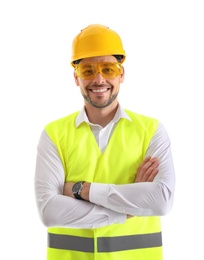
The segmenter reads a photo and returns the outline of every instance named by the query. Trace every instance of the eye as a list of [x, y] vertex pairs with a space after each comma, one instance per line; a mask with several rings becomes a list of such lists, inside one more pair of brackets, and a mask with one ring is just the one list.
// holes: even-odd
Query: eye
[[90, 65], [85, 65], [87, 66], [83, 66], [81, 69], [81, 74], [85, 76], [88, 76], [94, 74], [94, 68]]
[[113, 67], [111, 66], [104, 66], [102, 69], [102, 73], [107, 74], [113, 74], [115, 71]]
[[104, 68], [103, 71], [105, 73], [111, 73], [113, 70], [110, 68]]
[[93, 74], [93, 70], [91, 69], [85, 69], [87, 70], [83, 70], [82, 73], [82, 74], [86, 76], [91, 75]]

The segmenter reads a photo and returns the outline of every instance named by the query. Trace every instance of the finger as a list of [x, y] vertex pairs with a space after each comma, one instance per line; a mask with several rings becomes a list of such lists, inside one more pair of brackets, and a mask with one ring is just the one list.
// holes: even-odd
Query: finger
[[139, 182], [143, 181], [144, 174], [152, 164], [151, 162], [150, 164], [151, 157], [148, 157], [144, 159], [144, 160], [139, 167], [136, 175], [135, 182]]
[[153, 159], [155, 160], [150, 160], [150, 162], [151, 164], [152, 162], [151, 167], [158, 167], [159, 165], [159, 160], [156, 158]]
[[151, 175], [147, 178], [147, 182], [153, 182], [154, 178], [155, 178], [159, 171], [159, 170], [160, 169], [156, 168], [152, 171]]
[[[138, 183], [140, 181], [141, 183], [141, 181], [145, 182], [149, 180], [148, 179], [151, 181], [158, 172], [159, 171], [155, 170], [159, 165], [159, 163], [157, 159], [154, 159], [154, 160], [147, 162], [141, 169], [139, 175], [137, 179]], [[152, 174], [152, 178], [151, 176]]]
[[153, 170], [158, 167], [159, 163], [159, 161], [157, 157], [153, 157], [149, 156], [145, 158], [139, 167], [136, 175], [135, 182], [143, 182], [147, 181], [150, 176], [151, 175]]
[[147, 157], [146, 157], [140, 165], [138, 169], [139, 172], [143, 166], [151, 160], [151, 157], [149, 156]]
[[155, 163], [159, 163], [159, 161], [157, 157], [153, 157], [155, 158], [151, 158], [149, 162], [153, 164]]
[[158, 171], [159, 162], [157, 158], [156, 157], [153, 161], [152, 159], [150, 163], [152, 163], [148, 168], [144, 174], [144, 181], [153, 181], [154, 177], [155, 177], [159, 170]]
[[143, 176], [146, 172], [148, 175], [149, 171], [147, 171], [151, 168], [152, 169], [156, 168], [158, 165], [159, 164], [157, 159], [153, 159], [151, 160], [150, 160], [142, 165], [141, 170], [140, 168], [140, 172]]

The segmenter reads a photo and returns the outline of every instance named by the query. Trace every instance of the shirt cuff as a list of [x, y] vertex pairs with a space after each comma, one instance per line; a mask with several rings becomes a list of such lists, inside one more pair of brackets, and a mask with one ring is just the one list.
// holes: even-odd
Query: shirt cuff
[[108, 209], [109, 220], [109, 224], [118, 223], [123, 223], [126, 221], [127, 215], [123, 213], [121, 213], [114, 211], [108, 207], [108, 196], [111, 185], [107, 184], [92, 183], [90, 187], [89, 196], [89, 201], [95, 204], [103, 207]]
[[89, 194], [89, 198], [90, 202], [91, 202], [97, 205], [98, 205], [109, 208], [108, 207], [108, 192], [109, 194], [110, 185], [108, 184], [95, 183], [91, 183]]

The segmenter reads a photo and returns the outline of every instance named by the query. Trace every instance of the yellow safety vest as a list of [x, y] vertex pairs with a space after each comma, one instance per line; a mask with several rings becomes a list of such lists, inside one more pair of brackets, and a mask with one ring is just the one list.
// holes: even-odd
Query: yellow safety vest
[[[76, 128], [75, 121], [78, 112], [48, 124], [45, 128], [49, 136], [57, 148], [64, 167], [65, 176], [65, 180], [74, 182], [83, 180], [90, 182], [121, 184], [133, 183], [138, 167], [143, 160], [149, 144], [158, 126], [158, 121], [154, 119], [125, 110], [132, 120], [120, 119], [110, 139], [107, 148], [103, 154], [97, 144], [89, 125], [85, 122]], [[85, 229], [54, 227], [56, 228], [48, 228], [48, 239], [47, 260], [132, 260], [162, 260], [162, 239], [160, 218], [155, 216], [145, 217], [139, 217], [128, 218], [124, 224], [114, 224], [99, 228]]]

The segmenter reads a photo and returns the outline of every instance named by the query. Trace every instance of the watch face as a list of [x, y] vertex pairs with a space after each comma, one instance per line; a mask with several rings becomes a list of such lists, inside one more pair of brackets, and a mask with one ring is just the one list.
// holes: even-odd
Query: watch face
[[74, 184], [72, 189], [73, 193], [77, 193], [81, 190], [82, 184], [81, 182], [78, 182]]
[[84, 181], [81, 181], [77, 182], [73, 185], [72, 190], [73, 194], [77, 200], [78, 199], [83, 200], [83, 199], [80, 195], [83, 185]]

